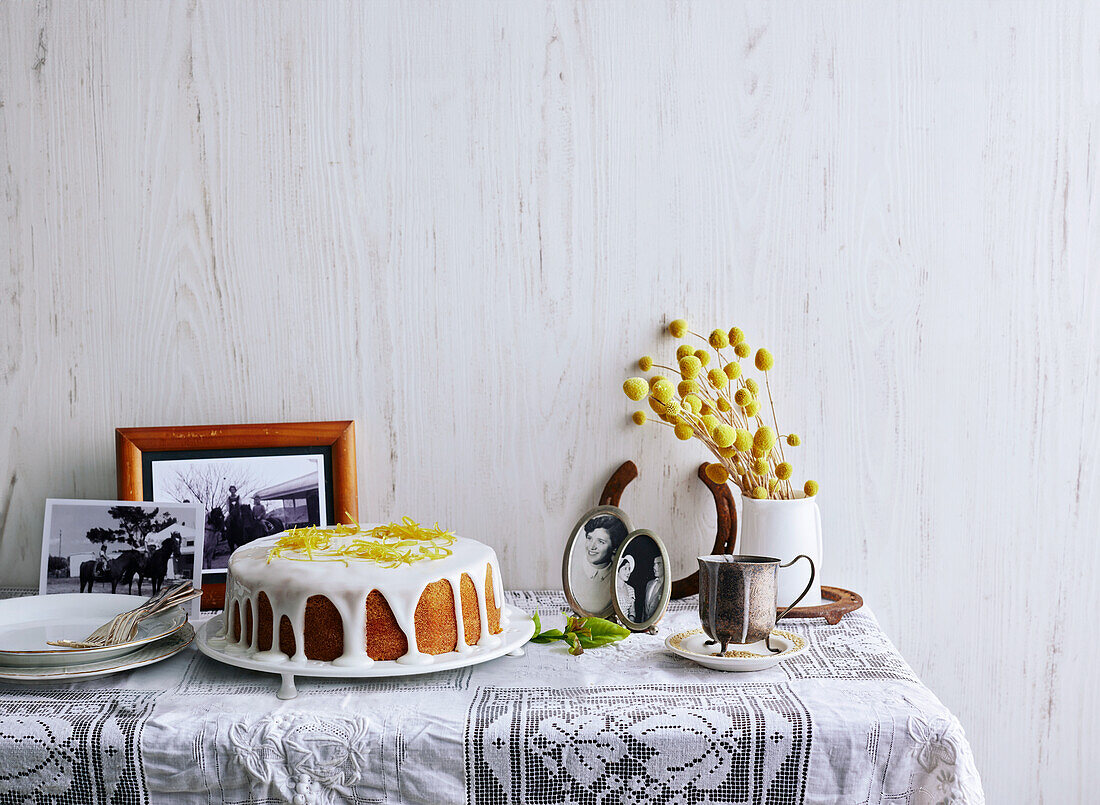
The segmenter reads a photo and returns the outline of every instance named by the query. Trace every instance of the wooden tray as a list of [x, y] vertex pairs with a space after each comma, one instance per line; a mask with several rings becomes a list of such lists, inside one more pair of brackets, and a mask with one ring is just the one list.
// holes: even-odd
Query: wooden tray
[[[835, 625], [839, 623], [843, 615], [863, 607], [863, 598], [857, 593], [837, 587], [821, 585], [821, 595], [829, 602], [816, 606], [798, 607], [791, 609], [786, 618], [804, 619], [822, 617], [829, 625]], [[782, 611], [782, 608], [777, 608], [777, 613]]]

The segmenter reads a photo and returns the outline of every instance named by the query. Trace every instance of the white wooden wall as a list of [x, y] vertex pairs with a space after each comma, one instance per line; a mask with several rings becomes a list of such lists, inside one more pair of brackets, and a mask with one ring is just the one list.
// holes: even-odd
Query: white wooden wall
[[363, 517], [412, 516], [439, 521], [497, 547], [511, 587], [556, 587], [566, 533], [620, 460], [636, 458], [643, 472], [623, 501], [635, 520], [667, 537], [683, 570], [712, 539], [713, 505], [693, 474], [704, 452], [661, 431], [632, 428], [620, 386], [638, 355], [673, 351], [660, 325], [681, 314], [701, 328], [737, 325], [776, 353], [780, 423], [804, 435], [796, 473], [821, 480], [828, 582], [861, 590], [911, 663], [969, 730], [991, 803], [1089, 802], [1100, 785], [1095, 576], [1099, 569], [1100, 354], [1096, 124], [1100, 124], [1100, 7], [1082, 3], [495, 3], [1, 2], [0, 11], [0, 584], [35, 583], [44, 497], [113, 495], [115, 426], [356, 418]]

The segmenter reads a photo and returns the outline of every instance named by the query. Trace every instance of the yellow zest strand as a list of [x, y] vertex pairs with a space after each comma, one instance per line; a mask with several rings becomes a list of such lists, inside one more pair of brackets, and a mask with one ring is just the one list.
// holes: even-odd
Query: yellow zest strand
[[[291, 529], [278, 539], [269, 551], [268, 562], [279, 558], [297, 561], [324, 561], [348, 563], [349, 559], [373, 562], [385, 568], [394, 568], [420, 561], [441, 559], [452, 554], [450, 547], [456, 538], [453, 532], [441, 528], [438, 523], [427, 529], [407, 516], [399, 523], [392, 523], [365, 530], [357, 524], [342, 524], [329, 528], [310, 526]], [[334, 537], [360, 537], [340, 546], [332, 545]]]

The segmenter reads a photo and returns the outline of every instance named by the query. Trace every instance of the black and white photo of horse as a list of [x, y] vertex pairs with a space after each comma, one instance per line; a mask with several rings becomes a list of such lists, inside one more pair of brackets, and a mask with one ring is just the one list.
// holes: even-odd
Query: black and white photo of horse
[[222, 574], [233, 551], [260, 538], [279, 533], [289, 528], [310, 525], [323, 525], [329, 522], [325, 491], [324, 456], [319, 455], [295, 455], [174, 458], [154, 461], [152, 465], [152, 495], [158, 499], [201, 503], [205, 512], [205, 526], [201, 564], [204, 571]]
[[123, 594], [145, 596], [157, 593], [164, 583], [195, 578], [196, 553], [200, 548], [205, 516], [200, 507], [193, 504], [165, 504], [122, 501], [48, 500], [45, 515], [42, 575], [39, 589], [43, 594], [67, 592]]

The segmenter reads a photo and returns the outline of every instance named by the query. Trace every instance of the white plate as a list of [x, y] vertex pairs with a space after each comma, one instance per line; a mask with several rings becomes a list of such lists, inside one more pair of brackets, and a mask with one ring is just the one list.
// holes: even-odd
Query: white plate
[[717, 656], [718, 644], [704, 645], [710, 640], [700, 628], [670, 636], [665, 641], [666, 648], [678, 655], [715, 670], [742, 672], [764, 670], [803, 651], [807, 647], [804, 638], [791, 632], [774, 628], [771, 634], [771, 645], [782, 650], [778, 653], [772, 653], [766, 648], [765, 641], [749, 644], [730, 644], [725, 656]]
[[407, 665], [392, 661], [376, 661], [367, 667], [341, 667], [329, 662], [307, 660], [295, 663], [283, 654], [283, 659], [257, 659], [226, 643], [225, 639], [217, 636], [222, 629], [223, 614], [214, 617], [201, 626], [198, 633], [197, 646], [202, 653], [225, 664], [242, 668], [278, 674], [283, 678], [277, 696], [286, 700], [295, 696], [294, 676], [341, 678], [374, 678], [423, 674], [475, 665], [508, 654], [522, 655], [522, 647], [535, 634], [534, 619], [522, 610], [505, 604], [510, 623], [498, 637], [501, 643], [492, 647], [473, 646], [467, 654], [450, 653], [433, 656], [431, 662], [424, 665]]
[[126, 643], [102, 648], [77, 649], [49, 646], [47, 640], [80, 641], [119, 614], [139, 606], [145, 599], [139, 596], [98, 593], [70, 593], [21, 597], [0, 600], [0, 665], [11, 667], [43, 667], [69, 665], [106, 660], [127, 654], [144, 645], [172, 634], [187, 622], [187, 614], [181, 606], [139, 622], [136, 638]]
[[159, 641], [148, 643], [122, 656], [93, 662], [47, 667], [16, 667], [0, 666], [0, 680], [13, 682], [52, 683], [71, 681], [97, 677], [132, 670], [164, 660], [182, 651], [194, 640], [195, 632], [191, 625], [185, 623], [183, 627]]

